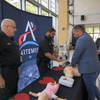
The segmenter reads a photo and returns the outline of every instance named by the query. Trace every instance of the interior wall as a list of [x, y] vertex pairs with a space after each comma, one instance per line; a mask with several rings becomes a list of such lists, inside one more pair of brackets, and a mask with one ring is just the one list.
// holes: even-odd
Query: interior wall
[[65, 44], [65, 41], [69, 41], [69, 19], [68, 6], [68, 0], [59, 0], [59, 4], [58, 9], [59, 7], [58, 12], [58, 16], [59, 14], [58, 19], [58, 41], [59, 43], [57, 44]]
[[[68, 44], [67, 49], [68, 51], [69, 49], [69, 15], [68, 10], [69, 12], [68, 0], [59, 0], [58, 5], [58, 45], [65, 45], [66, 40], [67, 42], [67, 46]], [[63, 63], [60, 62], [59, 64], [61, 65]], [[61, 55], [60, 51], [59, 54], [60, 55]], [[66, 53], [69, 54], [69, 52]]]
[[[74, 23], [75, 25], [80, 24], [98, 24], [99, 26], [100, 22], [100, 0], [74, 0]], [[81, 20], [81, 15], [84, 15], [85, 19], [83, 20]]]

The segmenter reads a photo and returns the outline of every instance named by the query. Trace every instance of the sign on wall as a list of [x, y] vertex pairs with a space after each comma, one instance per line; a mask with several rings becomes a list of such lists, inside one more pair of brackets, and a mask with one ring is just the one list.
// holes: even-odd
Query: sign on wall
[[16, 24], [17, 32], [16, 30], [14, 38], [17, 43], [19, 47], [19, 49], [23, 58], [23, 61], [21, 67], [20, 65], [21, 71], [21, 72], [19, 76], [18, 91], [22, 90], [24, 88], [39, 77], [39, 74], [38, 69], [36, 63], [36, 57], [38, 50], [39, 42], [42, 37], [43, 37], [46, 32], [47, 29], [52, 26], [52, 19], [51, 17], [41, 16], [29, 13], [18, 9], [14, 7], [5, 1], [4, 0], [0, 0], [0, 24], [2, 20], [2, 19], [7, 18], [14, 20]]

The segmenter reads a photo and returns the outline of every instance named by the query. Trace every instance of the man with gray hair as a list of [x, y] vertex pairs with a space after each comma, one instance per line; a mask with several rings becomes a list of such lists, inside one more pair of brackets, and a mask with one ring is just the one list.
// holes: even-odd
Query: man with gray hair
[[8, 100], [9, 98], [17, 93], [17, 85], [19, 77], [20, 70], [19, 65], [20, 67], [22, 60], [22, 56], [21, 58], [20, 52], [18, 48], [18, 46], [14, 40], [12, 36], [14, 36], [15, 32], [16, 31], [17, 31], [15, 22], [13, 20], [9, 19], [4, 19], [1, 23], [0, 39], [0, 100]]

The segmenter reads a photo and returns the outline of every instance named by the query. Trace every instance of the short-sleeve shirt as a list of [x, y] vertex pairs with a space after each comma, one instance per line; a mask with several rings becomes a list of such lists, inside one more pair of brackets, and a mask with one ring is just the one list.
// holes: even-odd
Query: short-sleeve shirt
[[49, 39], [46, 35], [40, 40], [39, 47], [37, 57], [38, 58], [42, 61], [50, 61], [50, 59], [43, 54], [48, 52], [50, 52], [48, 53], [53, 54], [53, 45], [51, 39]]

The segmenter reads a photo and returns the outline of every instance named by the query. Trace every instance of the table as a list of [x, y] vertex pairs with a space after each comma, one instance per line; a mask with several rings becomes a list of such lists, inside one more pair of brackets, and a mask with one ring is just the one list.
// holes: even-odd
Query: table
[[[87, 93], [84, 83], [82, 79], [82, 77], [73, 77], [74, 81], [73, 87], [69, 88], [71, 87], [65, 87], [67, 86], [60, 85], [59, 89], [56, 95], [59, 97], [64, 99], [65, 98], [68, 100], [88, 100], [87, 97]], [[42, 80], [44, 76], [45, 77], [51, 77], [56, 81], [58, 82], [58, 79], [63, 75], [64, 77], [63, 70], [58, 70], [60, 71], [56, 70], [51, 69], [51, 70], [46, 73], [41, 77], [36, 80], [25, 88], [18, 93], [27, 93], [28, 95], [29, 91], [31, 91], [37, 93], [42, 91], [46, 86], [46, 84], [41, 84], [40, 85], [39, 80]], [[37, 98], [30, 95], [29, 94], [30, 100], [37, 100]], [[14, 99], [15, 96], [14, 96], [9, 99]]]

